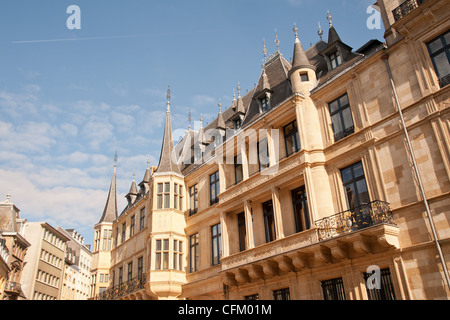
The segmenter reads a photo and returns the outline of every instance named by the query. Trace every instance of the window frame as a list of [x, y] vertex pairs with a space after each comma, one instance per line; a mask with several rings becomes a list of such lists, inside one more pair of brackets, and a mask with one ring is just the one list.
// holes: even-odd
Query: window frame
[[[211, 265], [213, 266], [218, 265], [222, 262], [220, 261], [222, 254], [222, 245], [221, 240], [222, 242], [221, 228], [221, 224], [219, 223], [212, 226], [211, 227]], [[216, 252], [217, 254], [214, 253]]]
[[[265, 202], [262, 204], [263, 208], [264, 225], [265, 233], [266, 243], [274, 242], [277, 238], [276, 232], [275, 217], [274, 209], [272, 200], [268, 200], [270, 201]], [[269, 203], [273, 209], [270, 211], [267, 210]]]
[[[445, 39], [446, 35], [450, 34], [450, 29], [448, 31], [438, 36], [426, 43], [426, 46], [435, 72], [438, 79], [439, 84], [440, 88], [443, 88], [449, 84], [450, 84], [450, 73], [446, 75], [441, 76], [440, 73], [440, 69], [439, 69], [435, 59], [438, 56], [444, 53], [447, 58], [448, 62], [450, 66], [450, 40], [449, 42]], [[431, 45], [438, 40], [442, 40], [441, 41], [442, 48], [438, 49], [433, 52], [431, 46]]]
[[[333, 132], [334, 142], [337, 142], [354, 133], [355, 133], [355, 124], [349, 97], [347, 93], [346, 93], [328, 103], [328, 108], [330, 116], [332, 128]], [[344, 117], [344, 113], [348, 109], [349, 114], [351, 122], [351, 126], [346, 127], [346, 121]], [[337, 123], [341, 126], [342, 130], [336, 133], [336, 124], [333, 120], [337, 114], [338, 115], [339, 123]], [[332, 106], [336, 102], [337, 106], [336, 110], [332, 111]], [[347, 104], [343, 104], [342, 100], [345, 96], [347, 99]]]
[[189, 215], [191, 216], [197, 213], [198, 211], [198, 184], [192, 185], [189, 189], [190, 204]]
[[[211, 206], [219, 202], [219, 200], [218, 196], [220, 193], [220, 184], [219, 171], [216, 171], [216, 172], [212, 174], [209, 176], [210, 188], [210, 204]], [[213, 199], [213, 184], [214, 186], [214, 195], [215, 197]]]
[[[283, 132], [285, 144], [286, 157], [289, 157], [294, 154], [298, 153], [301, 149], [301, 145], [300, 141], [298, 128], [296, 119], [283, 127]], [[288, 147], [288, 139], [292, 139], [293, 152], [292, 150], [290, 151]], [[287, 134], [286, 132], [287, 128], [292, 125], [292, 131]]]
[[200, 234], [196, 233], [189, 237], [189, 269], [190, 273], [194, 273], [194, 272], [198, 271], [199, 263], [199, 235]]

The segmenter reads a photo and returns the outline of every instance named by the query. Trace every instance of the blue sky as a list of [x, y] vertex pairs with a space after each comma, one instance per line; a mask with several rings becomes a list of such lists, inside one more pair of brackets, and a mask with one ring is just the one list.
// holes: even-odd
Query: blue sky
[[[289, 60], [293, 53], [294, 35], [292, 30], [294, 21], [299, 29], [299, 35], [305, 49], [319, 40], [317, 33], [319, 20], [323, 28], [325, 42], [328, 34], [327, 9], [331, 12], [334, 24], [343, 41], [356, 50], [370, 39], [383, 40], [383, 30], [369, 30], [365, 24], [369, 16], [365, 11], [375, 0], [276, 0], [200, 0], [196, 1], [102, 0], [2, 0], [0, 6], [0, 201], [6, 200], [6, 194], [11, 193], [13, 202], [21, 209], [21, 216], [31, 221], [45, 221], [56, 227], [75, 228], [92, 244], [93, 226], [100, 218], [106, 199], [114, 162], [114, 152], [118, 151], [118, 205], [122, 211], [135, 169], [138, 182], [142, 180], [148, 160], [157, 166], [161, 146], [167, 86], [172, 90], [172, 125], [174, 130], [188, 127], [188, 113], [191, 108], [193, 120], [198, 120], [203, 112], [205, 124], [217, 115], [219, 98], [227, 108], [231, 103], [233, 92], [239, 81], [244, 92], [252, 88], [260, 75], [263, 56], [263, 37], [270, 54], [276, 50], [274, 29], [278, 33], [281, 53]], [[69, 16], [65, 11], [72, 4], [81, 8], [81, 30], [69, 30], [65, 24]], [[60, 41], [37, 41], [64, 39]]]

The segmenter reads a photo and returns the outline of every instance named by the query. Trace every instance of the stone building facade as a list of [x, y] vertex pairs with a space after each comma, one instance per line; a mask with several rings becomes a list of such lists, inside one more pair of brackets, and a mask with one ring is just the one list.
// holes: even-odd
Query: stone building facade
[[[302, 47], [298, 30], [294, 25], [293, 61], [287, 61], [279, 50], [265, 59], [257, 85], [241, 97], [240, 87], [232, 105], [222, 111], [220, 102], [218, 117], [204, 128], [189, 129], [177, 145], [173, 144], [170, 117], [171, 96], [169, 90], [163, 143], [158, 167], [147, 170], [138, 190], [134, 178], [128, 196], [128, 206], [108, 223], [112, 237], [95, 236], [111, 260], [105, 262], [105, 272], [109, 274], [109, 287], [96, 297], [100, 299], [249, 299], [277, 300], [290, 299], [449, 299], [450, 289], [447, 267], [450, 256], [450, 150], [449, 82], [450, 66], [450, 3], [438, 0], [378, 0], [385, 29], [385, 44], [373, 39], [356, 50], [348, 46], [338, 33], [330, 14], [327, 42], [321, 40], [306, 50]], [[106, 208], [113, 197], [111, 189]]]
[[69, 240], [69, 238], [47, 223], [43, 222], [27, 222], [25, 226], [25, 237], [31, 244], [27, 252], [25, 259], [25, 265], [23, 269], [22, 280], [22, 289], [27, 299], [32, 300], [59, 300], [61, 296], [62, 283], [64, 278], [65, 264], [66, 244]]
[[24, 227], [27, 221], [20, 217], [20, 210], [15, 204], [10, 201], [11, 195], [8, 194], [5, 201], [0, 202], [0, 255], [1, 253], [0, 270], [1, 274], [0, 279], [0, 295], [2, 300], [20, 300], [28, 298], [25, 295], [21, 285], [22, 279], [22, 273], [24, 268], [27, 251], [31, 244], [24, 238]]

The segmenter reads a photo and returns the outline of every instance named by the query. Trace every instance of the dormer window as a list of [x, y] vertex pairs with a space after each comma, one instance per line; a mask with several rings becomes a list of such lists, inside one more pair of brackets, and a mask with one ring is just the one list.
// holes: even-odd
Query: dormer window
[[269, 97], [266, 95], [258, 101], [260, 101], [261, 112], [263, 112], [267, 111], [270, 107], [270, 104]]
[[331, 67], [331, 69], [335, 69], [336, 68], [340, 65], [342, 64], [342, 60], [341, 55], [339, 51], [337, 51], [335, 52], [329, 56]]
[[238, 119], [233, 120], [233, 126], [235, 130], [239, 130], [240, 129], [242, 125], [242, 121], [241, 118], [236, 118]]

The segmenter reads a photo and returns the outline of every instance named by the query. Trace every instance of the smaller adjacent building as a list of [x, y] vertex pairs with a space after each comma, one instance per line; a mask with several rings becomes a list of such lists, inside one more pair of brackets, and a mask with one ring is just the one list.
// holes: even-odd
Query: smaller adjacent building
[[62, 290], [60, 298], [62, 300], [85, 300], [89, 299], [91, 278], [90, 270], [92, 261], [92, 254], [90, 250], [90, 246], [84, 244], [84, 237], [75, 230], [73, 229], [65, 229], [59, 226], [57, 230], [66, 236], [70, 239], [67, 243], [65, 258], [65, 271], [62, 286]]
[[16, 300], [25, 298], [21, 285], [21, 278], [24, 265], [24, 259], [30, 244], [24, 237], [24, 227], [26, 220], [20, 218], [19, 210], [10, 200], [12, 196], [8, 194], [6, 200], [0, 203], [0, 291], [0, 298], [3, 300]]
[[32, 300], [60, 300], [65, 267], [65, 260], [67, 243], [70, 238], [47, 223], [45, 222], [28, 222], [25, 226], [25, 237], [31, 244], [28, 250], [25, 260], [22, 277], [22, 289], [27, 299]]

